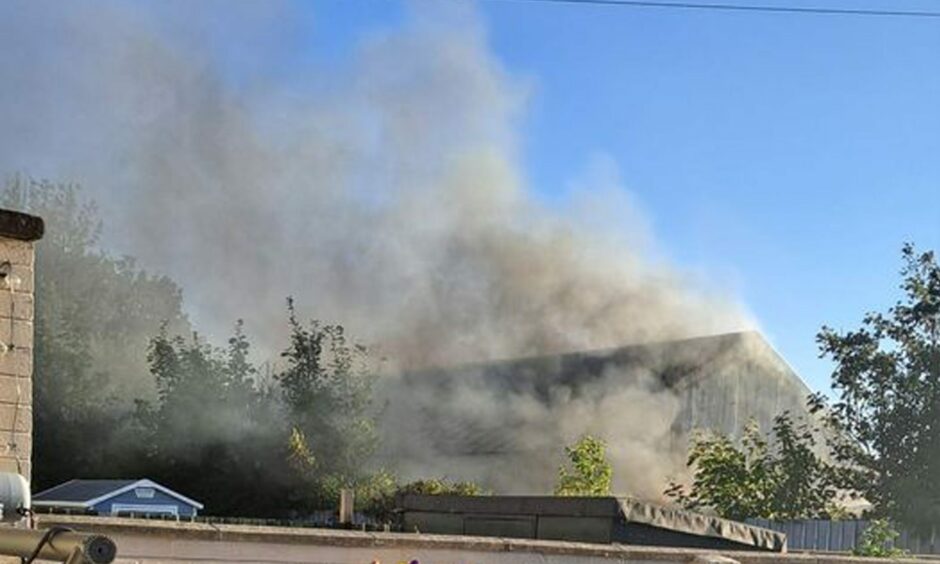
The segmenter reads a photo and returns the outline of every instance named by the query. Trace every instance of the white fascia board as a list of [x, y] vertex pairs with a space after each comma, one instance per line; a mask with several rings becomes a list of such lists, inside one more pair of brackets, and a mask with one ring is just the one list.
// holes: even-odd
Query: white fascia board
[[200, 510], [204, 508], [204, 505], [196, 501], [176, 492], [148, 479], [145, 479], [140, 482], [143, 487], [152, 487], [170, 496], [178, 499]]
[[112, 491], [106, 494], [85, 502], [89, 506], [94, 506], [104, 501], [140, 487], [148, 487], [160, 491], [169, 496], [180, 500], [200, 510], [204, 508], [203, 504], [195, 501], [169, 489], [148, 479], [142, 479]]
[[131, 490], [138, 486], [138, 485], [145, 480], [138, 480], [138, 481], [114, 490], [96, 498], [90, 499], [85, 502], [89, 506], [94, 506], [106, 500]]
[[90, 507], [86, 502], [74, 502], [58, 501], [36, 500], [32, 500], [30, 505], [44, 507], [58, 507], [81, 508], [86, 509]]

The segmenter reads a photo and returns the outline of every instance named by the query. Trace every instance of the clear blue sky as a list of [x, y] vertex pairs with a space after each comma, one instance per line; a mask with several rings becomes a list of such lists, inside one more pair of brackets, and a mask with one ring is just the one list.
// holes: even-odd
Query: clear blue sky
[[[550, 203], [595, 154], [608, 155], [618, 163], [626, 186], [640, 202], [661, 247], [682, 268], [710, 273], [722, 283], [728, 283], [759, 320], [768, 337], [813, 388], [828, 389], [829, 364], [817, 358], [814, 336], [823, 323], [846, 329], [856, 326], [866, 310], [888, 308], [897, 298], [899, 251], [904, 240], [940, 250], [940, 20], [713, 12], [550, 4], [505, 0], [477, 0], [476, 6], [488, 33], [490, 49], [510, 73], [534, 84], [522, 127], [523, 156], [531, 187]], [[298, 33], [313, 29], [295, 63], [307, 57], [344, 59], [364, 35], [395, 27], [410, 16], [408, 6], [396, 0], [305, 0], [298, 3]], [[938, 0], [808, 0], [788, 5], [940, 10]], [[289, 58], [275, 73], [290, 73], [293, 62]]]

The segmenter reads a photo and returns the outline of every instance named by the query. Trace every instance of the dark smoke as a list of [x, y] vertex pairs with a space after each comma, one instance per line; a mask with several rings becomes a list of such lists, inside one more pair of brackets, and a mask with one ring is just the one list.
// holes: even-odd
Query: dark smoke
[[[695, 291], [688, 277], [657, 258], [643, 222], [608, 167], [591, 167], [562, 214], [545, 208], [526, 183], [517, 131], [531, 92], [489, 52], [485, 30], [470, 9], [417, 4], [407, 25], [366, 35], [343, 63], [297, 62], [305, 29], [287, 4], [248, 3], [233, 14], [231, 4], [173, 2], [137, 7], [109, 2], [60, 3], [6, 1], [0, 8], [0, 169], [80, 180], [95, 193], [107, 215], [106, 243], [181, 282], [194, 323], [219, 339], [239, 316], [262, 347], [274, 351], [284, 336], [283, 299], [293, 294], [306, 313], [346, 324], [354, 334], [379, 347], [392, 365], [410, 367], [605, 347], [738, 329], [751, 325], [746, 315], [728, 298]], [[576, 428], [582, 412], [598, 407], [575, 405], [554, 417], [571, 417]], [[601, 399], [600, 410], [616, 418], [617, 412]]]

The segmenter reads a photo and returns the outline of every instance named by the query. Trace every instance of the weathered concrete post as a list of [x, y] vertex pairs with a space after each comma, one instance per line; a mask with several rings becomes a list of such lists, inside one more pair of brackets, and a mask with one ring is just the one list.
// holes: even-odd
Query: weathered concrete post
[[31, 476], [32, 424], [33, 420], [32, 401], [34, 291], [34, 243], [43, 236], [44, 224], [41, 218], [0, 208], [0, 472], [17, 472], [29, 480]]
[[351, 525], [353, 521], [354, 507], [354, 490], [347, 488], [342, 488], [340, 491], [340, 498], [339, 521], [340, 525]]

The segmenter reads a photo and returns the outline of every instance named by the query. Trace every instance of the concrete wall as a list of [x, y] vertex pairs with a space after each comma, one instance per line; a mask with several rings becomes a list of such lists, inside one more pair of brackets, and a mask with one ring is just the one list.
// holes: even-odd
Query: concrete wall
[[597, 545], [551, 541], [384, 533], [368, 533], [325, 530], [212, 525], [192, 523], [152, 522], [128, 519], [43, 515], [39, 526], [63, 525], [82, 531], [108, 535], [117, 542], [118, 562], [144, 564], [188, 562], [219, 563], [258, 563], [367, 564], [378, 561], [382, 564], [417, 561], [421, 564], [564, 564], [607, 564], [613, 562], [644, 564], [886, 564], [889, 560], [852, 558], [840, 555], [802, 555], [711, 551], [659, 548], [638, 548], [619, 545]]

